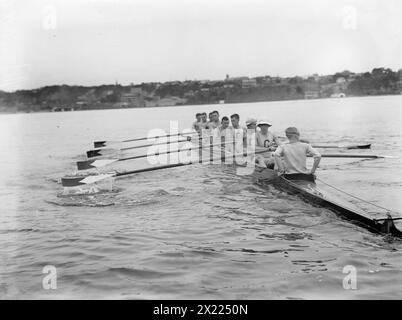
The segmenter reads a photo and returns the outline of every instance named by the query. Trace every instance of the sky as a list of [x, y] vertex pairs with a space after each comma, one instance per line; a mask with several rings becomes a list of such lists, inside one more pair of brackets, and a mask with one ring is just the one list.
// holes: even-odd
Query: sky
[[376, 67], [388, 67], [394, 70], [402, 69], [402, 1], [397, 0], [238, 0], [45, 0], [0, 0], [0, 90], [9, 91], [61, 84], [90, 86], [117, 82], [126, 85], [132, 83], [195, 80], [213, 80], [224, 79], [227, 73], [231, 76], [303, 76], [311, 74], [330, 74], [345, 70], [357, 72], [369, 71]]

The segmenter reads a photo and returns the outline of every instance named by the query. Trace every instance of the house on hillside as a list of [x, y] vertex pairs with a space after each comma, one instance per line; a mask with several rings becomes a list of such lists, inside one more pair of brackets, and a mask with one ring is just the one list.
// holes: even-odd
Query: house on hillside
[[130, 92], [122, 94], [121, 97], [121, 102], [124, 107], [128, 107], [132, 108], [139, 107], [145, 107], [144, 94], [141, 88], [131, 88]]
[[308, 90], [310, 91], [305, 91], [304, 96], [305, 99], [316, 99], [320, 97], [320, 92], [317, 90]]
[[339, 77], [336, 79], [336, 83], [339, 84], [341, 84], [346, 83], [346, 79], [343, 77]]
[[232, 77], [225, 79], [226, 83], [227, 81], [232, 82], [241, 82], [243, 80], [248, 80], [249, 78], [250, 77], [242, 76], [240, 77]]
[[248, 88], [257, 87], [257, 80], [255, 79], [243, 79], [241, 83], [242, 84], [242, 88]]
[[179, 98], [181, 97], [172, 96], [170, 97], [166, 97], [159, 100], [158, 105], [159, 106], [169, 106], [182, 105], [187, 102], [187, 99]]
[[76, 106], [78, 109], [82, 109], [87, 107], [97, 102], [97, 98], [95, 94], [95, 89], [91, 89], [84, 94], [80, 96], [79, 95], [76, 102]]
[[337, 92], [339, 93], [335, 93], [331, 94], [331, 96], [329, 97], [334, 98], [342, 98], [346, 97], [346, 94], [342, 92]]

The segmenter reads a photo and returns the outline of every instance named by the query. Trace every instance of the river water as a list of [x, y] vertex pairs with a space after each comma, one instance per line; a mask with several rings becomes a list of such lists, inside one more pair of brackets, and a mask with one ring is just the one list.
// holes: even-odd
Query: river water
[[[104, 190], [99, 193], [76, 195], [63, 193], [59, 178], [73, 171], [75, 161], [82, 159], [85, 151], [91, 148], [92, 141], [100, 139], [119, 140], [126, 138], [146, 136], [151, 129], [159, 128], [168, 131], [173, 120], [182, 130], [190, 127], [196, 112], [218, 110], [221, 116], [239, 112], [243, 124], [247, 117], [265, 118], [274, 124], [272, 130], [282, 136], [286, 126], [297, 126], [303, 137], [315, 143], [372, 143], [372, 150], [351, 150], [346, 152], [402, 156], [402, 96], [291, 101], [137, 109], [0, 115], [0, 204], [0, 299], [63, 299], [67, 298], [124, 299], [355, 299], [402, 298], [402, 241], [375, 234], [340, 218], [326, 209], [315, 207], [270, 186], [261, 187], [249, 176], [238, 176], [231, 166], [213, 165], [194, 165], [139, 174], [117, 179], [112, 191]], [[400, 158], [367, 160], [324, 158], [317, 174], [322, 181], [375, 204], [395, 211], [394, 216], [402, 216], [402, 162]], [[343, 286], [345, 266], [352, 266], [356, 272], [356, 290], [347, 290]], [[386, 211], [351, 197], [352, 202], [376, 216], [384, 216]], [[53, 290], [43, 285], [47, 265], [58, 278]], [[144, 161], [128, 161], [119, 163], [114, 169], [130, 169], [147, 165]]]

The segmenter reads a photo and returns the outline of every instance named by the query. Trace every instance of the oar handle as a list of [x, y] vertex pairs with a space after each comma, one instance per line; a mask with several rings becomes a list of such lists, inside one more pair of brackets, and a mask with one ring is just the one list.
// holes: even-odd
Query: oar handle
[[[138, 141], [151, 139], [155, 139], [167, 137], [180, 136], [186, 136], [195, 134], [199, 134], [198, 133], [197, 131], [191, 131], [193, 132], [185, 133], [179, 133], [164, 135], [149, 137], [145, 137], [128, 139], [117, 142], [115, 143], [121, 143]], [[107, 143], [109, 141], [105, 140], [102, 140], [104, 141], [96, 141], [94, 142], [94, 146], [95, 148], [104, 147]]]
[[[123, 148], [119, 149], [122, 150], [122, 151], [134, 149], [141, 148], [149, 147], [159, 145], [169, 144], [185, 142], [189, 142], [193, 140], [192, 137], [187, 137], [186, 139], [180, 140], [170, 141], [170, 140], [166, 142], [155, 143], [151, 144], [147, 144], [136, 146]], [[200, 137], [196, 140], [200, 139], [202, 140], [204, 138]]]
[[149, 137], [136, 138], [132, 139], [123, 140], [122, 142], [129, 142], [145, 140], [151, 139], [155, 139], [167, 137], [182, 136], [190, 135], [198, 133], [195, 130], [194, 132], [186, 133], [178, 133], [165, 135]]

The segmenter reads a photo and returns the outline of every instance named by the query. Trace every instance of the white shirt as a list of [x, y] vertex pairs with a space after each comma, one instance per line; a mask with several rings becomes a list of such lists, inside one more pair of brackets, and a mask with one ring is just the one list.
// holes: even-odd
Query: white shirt
[[208, 124], [209, 127], [213, 129], [215, 129], [219, 127], [220, 125], [220, 123], [218, 122], [213, 122], [209, 121]]
[[287, 174], [298, 173], [308, 173], [306, 166], [306, 159], [307, 155], [312, 155], [315, 159], [321, 156], [319, 152], [317, 151], [309, 144], [298, 141], [299, 142], [287, 143], [283, 144], [278, 147], [275, 152], [274, 155], [283, 157]]

